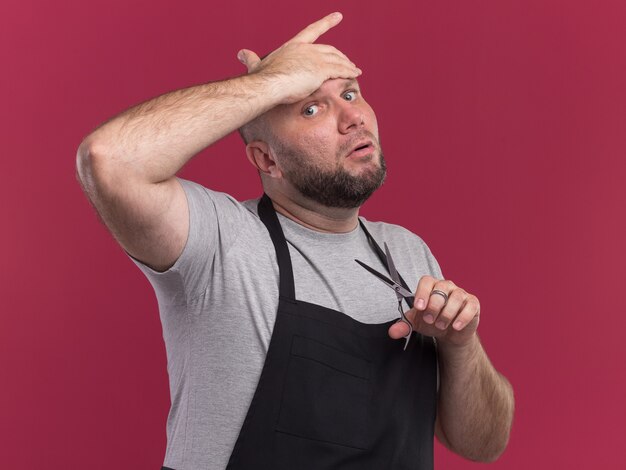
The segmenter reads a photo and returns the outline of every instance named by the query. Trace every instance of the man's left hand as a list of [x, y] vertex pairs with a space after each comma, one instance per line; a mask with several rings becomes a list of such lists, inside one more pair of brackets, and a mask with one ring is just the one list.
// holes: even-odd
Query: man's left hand
[[[467, 344], [474, 338], [479, 322], [480, 304], [476, 296], [470, 294], [449, 280], [439, 280], [429, 276], [422, 276], [416, 290], [414, 307], [405, 313], [407, 318], [412, 324], [414, 331], [427, 336], [435, 337], [440, 341], [459, 346]], [[397, 322], [389, 328], [389, 335], [396, 340], [403, 337], [409, 332], [409, 327], [403, 322]], [[443, 295], [441, 293], [447, 294], [447, 298]]]

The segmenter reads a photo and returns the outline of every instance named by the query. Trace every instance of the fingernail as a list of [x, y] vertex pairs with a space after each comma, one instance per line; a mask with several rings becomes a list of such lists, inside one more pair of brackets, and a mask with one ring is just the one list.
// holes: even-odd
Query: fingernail
[[245, 56], [243, 50], [242, 50], [238, 52], [237, 57], [240, 62], [245, 63]]
[[453, 328], [457, 330], [460, 330], [463, 326], [463, 322], [459, 321], [457, 321], [453, 324]]
[[333, 18], [337, 19], [342, 17], [342, 14], [339, 12], [334, 12], [332, 15]]
[[425, 314], [423, 318], [426, 323], [431, 324], [433, 323], [434, 319], [434, 317], [430, 314]]
[[442, 321], [437, 321], [436, 325], [435, 325], [437, 328], [442, 330], [446, 328], [446, 324]]
[[419, 298], [416, 303], [416, 308], [419, 310], [423, 310], [425, 307], [425, 303], [424, 299]]

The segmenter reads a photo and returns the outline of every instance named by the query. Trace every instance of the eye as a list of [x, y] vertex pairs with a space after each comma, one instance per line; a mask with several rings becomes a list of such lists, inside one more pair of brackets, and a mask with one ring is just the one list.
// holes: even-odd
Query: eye
[[303, 113], [306, 116], [311, 116], [316, 115], [319, 109], [317, 105], [311, 105], [304, 108]]
[[349, 91], [344, 94], [344, 99], [346, 99], [346, 101], [353, 101], [355, 100], [357, 96], [357, 92], [355, 91]]

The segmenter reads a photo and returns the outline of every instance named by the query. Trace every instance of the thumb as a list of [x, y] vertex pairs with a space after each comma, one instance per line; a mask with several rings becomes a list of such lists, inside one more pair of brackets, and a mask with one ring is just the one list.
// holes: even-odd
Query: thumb
[[405, 337], [410, 331], [410, 327], [404, 322], [399, 320], [389, 327], [388, 333], [391, 338], [395, 339], [399, 339]]
[[239, 61], [247, 67], [249, 72], [261, 61], [257, 54], [252, 51], [245, 49], [243, 49], [238, 52], [237, 57]]

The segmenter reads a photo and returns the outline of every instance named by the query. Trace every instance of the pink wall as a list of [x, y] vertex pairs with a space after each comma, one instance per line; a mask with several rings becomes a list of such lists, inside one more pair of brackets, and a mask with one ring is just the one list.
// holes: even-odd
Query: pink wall
[[[362, 211], [367, 218], [401, 223], [422, 236], [438, 258], [445, 275], [478, 296], [482, 304], [481, 337], [495, 365], [515, 386], [517, 409], [510, 447], [492, 469], [626, 468], [624, 445], [626, 410], [624, 283], [626, 112], [626, 5], [623, 1], [530, 0], [339, 2], [271, 2], [271, 11], [260, 2], [154, 1], [3, 1], [0, 7], [0, 65], [2, 156], [0, 163], [3, 209], [0, 338], [0, 460], [5, 468], [110, 468], [157, 469], [165, 450], [165, 422], [169, 401], [164, 349], [153, 290], [97, 219], [74, 178], [76, 146], [97, 124], [131, 105], [169, 90], [243, 73], [235, 53], [244, 46], [265, 54], [310, 22], [337, 8], [345, 14], [343, 23], [323, 39], [344, 51], [365, 72], [361, 79], [364, 95], [376, 110], [389, 170], [388, 182]], [[180, 175], [244, 199], [259, 195], [260, 187], [237, 136], [230, 136], [193, 160]], [[436, 468], [454, 470], [476, 467], [437, 447]]]

